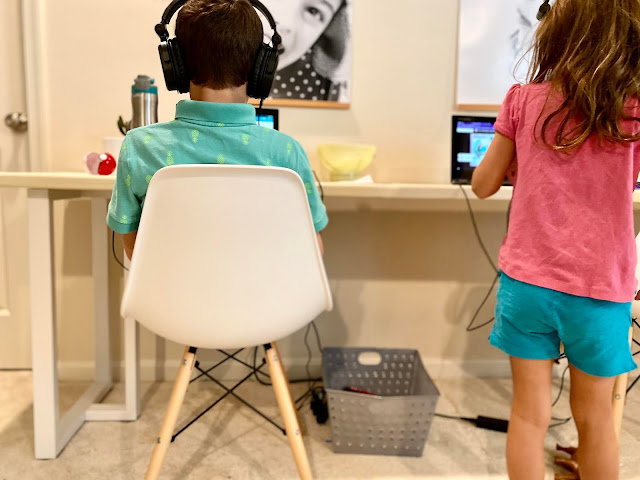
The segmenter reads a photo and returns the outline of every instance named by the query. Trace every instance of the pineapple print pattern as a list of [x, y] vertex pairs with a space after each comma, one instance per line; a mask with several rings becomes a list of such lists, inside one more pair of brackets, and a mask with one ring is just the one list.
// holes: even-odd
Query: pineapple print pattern
[[249, 135], [247, 134], [243, 134], [242, 137], [242, 141], [244, 145], [249, 145]]
[[147, 175], [145, 179], [147, 184], [149, 184], [152, 178], [152, 176], [151, 175]]
[[267, 167], [268, 166], [271, 166], [271, 159], [267, 158], [265, 163]]
[[127, 187], [131, 187], [131, 176], [132, 175], [128, 174], [125, 179], [125, 184]]
[[170, 150], [167, 154], [166, 165], [169, 166], [173, 165], [175, 163], [172, 152]]
[[191, 133], [192, 142], [195, 144], [197, 143], [199, 138], [200, 133], [197, 129], [193, 129]]
[[147, 134], [144, 139], [144, 144], [148, 144], [149, 143], [151, 139], [151, 135], [149, 134]]
[[222, 153], [218, 155], [217, 159], [217, 163], [219, 164], [223, 164], [225, 163], [225, 159], [223, 154]]

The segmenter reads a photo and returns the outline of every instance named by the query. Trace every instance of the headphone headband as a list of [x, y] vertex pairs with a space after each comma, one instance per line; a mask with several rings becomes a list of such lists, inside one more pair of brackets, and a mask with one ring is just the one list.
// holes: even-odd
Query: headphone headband
[[[166, 27], [178, 10], [184, 6], [189, 0], [173, 0], [167, 7], [164, 12], [161, 19], [161, 23], [156, 25], [155, 30], [162, 41], [167, 41], [169, 38], [169, 34]], [[277, 31], [276, 23], [273, 17], [267, 8], [258, 0], [249, 0], [252, 6], [263, 14], [274, 32], [272, 39], [273, 45], [277, 48], [281, 43], [281, 38]]]
[[[161, 43], [158, 48], [164, 77], [168, 90], [177, 90], [181, 93], [188, 93], [191, 85], [187, 66], [177, 37], [171, 38], [167, 28], [172, 18], [189, 0], [172, 0], [163, 13], [161, 20], [155, 27], [156, 34], [160, 37]], [[267, 8], [258, 0], [249, 0], [250, 5], [256, 10], [264, 15], [273, 31], [271, 40], [272, 47], [261, 41], [255, 59], [247, 84], [247, 92], [248, 96], [262, 100], [268, 97], [277, 71], [279, 48], [282, 42], [281, 38], [277, 31], [276, 22]]]

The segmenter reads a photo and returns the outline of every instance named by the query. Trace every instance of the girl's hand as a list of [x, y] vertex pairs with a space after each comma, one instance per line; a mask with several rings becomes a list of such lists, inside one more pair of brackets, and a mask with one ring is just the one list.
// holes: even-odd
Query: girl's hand
[[638, 291], [635, 297], [635, 300], [640, 300], [640, 291]]
[[478, 198], [485, 198], [490, 196], [497, 192], [502, 185], [510, 166], [512, 166], [516, 153], [515, 142], [496, 131], [496, 134], [488, 150], [483, 159], [474, 172], [472, 178], [472, 189]]

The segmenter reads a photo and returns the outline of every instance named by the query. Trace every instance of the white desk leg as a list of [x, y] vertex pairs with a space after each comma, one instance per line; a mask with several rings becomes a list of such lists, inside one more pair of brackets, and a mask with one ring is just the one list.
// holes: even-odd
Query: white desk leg
[[[135, 320], [123, 319], [125, 400], [124, 404], [94, 404], [86, 413], [86, 421], [136, 421], [140, 412], [139, 387], [139, 326]], [[97, 222], [101, 222], [100, 226], [94, 223], [94, 233], [103, 229], [105, 212], [103, 199], [101, 205], [97, 199], [94, 202], [93, 219]], [[107, 258], [111, 251], [107, 237], [106, 248], [102, 248], [98, 243], [94, 243], [94, 252], [106, 252]], [[98, 257], [94, 256], [94, 275], [99, 275], [95, 272], [100, 271], [103, 260], [101, 259], [102, 253]], [[96, 365], [101, 361], [106, 363], [108, 352], [101, 352], [102, 359], [98, 358], [99, 353], [96, 349]], [[96, 282], [96, 289], [100, 288], [100, 292], [96, 291], [96, 299], [108, 288], [108, 284], [102, 290]], [[98, 304], [96, 304], [96, 320], [100, 319], [102, 312], [98, 311]], [[123, 254], [124, 264], [128, 269], [130, 261]], [[105, 335], [108, 335], [108, 316], [104, 326]], [[126, 270], [123, 277], [126, 284], [128, 275]], [[95, 265], [96, 258], [99, 258], [100, 265]], [[100, 373], [97, 365], [96, 366], [96, 375]]]
[[[125, 408], [127, 419], [136, 421], [140, 414], [140, 397], [139, 393], [140, 383], [139, 335], [139, 325], [136, 320], [125, 318], [123, 323], [125, 378]], [[131, 262], [123, 250], [123, 256], [124, 264], [129, 270]], [[124, 271], [124, 280], [125, 286], [128, 281], [128, 270]]]
[[135, 420], [139, 417], [140, 411], [140, 407], [139, 384], [140, 380], [139, 349], [139, 325], [135, 320], [124, 318], [124, 352], [125, 374], [125, 407], [127, 420]]
[[57, 437], [59, 416], [57, 366], [57, 351], [55, 315], [55, 275], [53, 261], [53, 232], [52, 203], [47, 190], [29, 190], [28, 206], [30, 283], [32, 346], [35, 458], [56, 458], [58, 452]]
[[109, 280], [108, 276], [109, 244], [107, 236], [106, 213], [107, 198], [94, 198], [91, 200], [92, 206], [92, 268], [94, 287], [94, 314], [95, 336], [95, 382], [112, 386], [112, 374], [110, 348], [109, 307]]

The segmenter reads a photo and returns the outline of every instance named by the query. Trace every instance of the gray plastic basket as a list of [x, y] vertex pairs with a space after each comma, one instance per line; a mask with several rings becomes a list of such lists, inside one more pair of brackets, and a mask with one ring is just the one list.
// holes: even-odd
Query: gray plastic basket
[[[323, 353], [323, 371], [331, 423], [334, 453], [345, 453], [408, 456], [422, 456], [439, 396], [439, 392], [428, 375], [416, 350], [401, 349], [349, 348], [324, 348]], [[344, 391], [345, 387], [354, 387], [376, 395], [371, 395]]]

